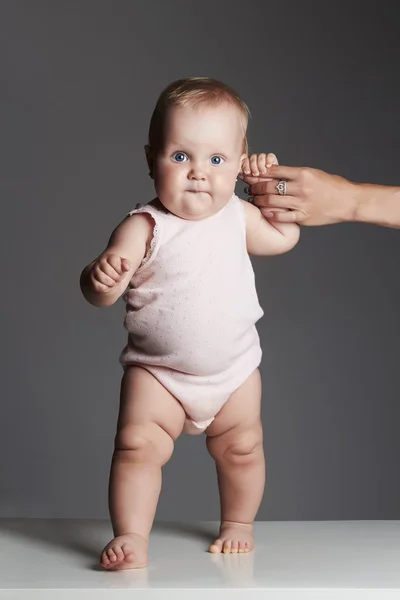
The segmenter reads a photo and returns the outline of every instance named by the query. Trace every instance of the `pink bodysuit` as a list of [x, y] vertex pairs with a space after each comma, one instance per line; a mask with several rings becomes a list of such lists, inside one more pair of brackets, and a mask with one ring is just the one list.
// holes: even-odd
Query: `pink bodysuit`
[[244, 209], [239, 198], [234, 194], [230, 201], [217, 213], [203, 220], [184, 220], [152, 203], [138, 207], [130, 212], [129, 216], [142, 212], [150, 213], [155, 223], [150, 249], [132, 278], [124, 297], [127, 311], [124, 324], [128, 332], [128, 341], [120, 356], [121, 366], [139, 365], [148, 370], [182, 404], [187, 416], [184, 432], [193, 433], [206, 429], [233, 392], [240, 387], [260, 363], [262, 353], [255, 323], [264, 315], [257, 298], [254, 274], [246, 247], [246, 223]]

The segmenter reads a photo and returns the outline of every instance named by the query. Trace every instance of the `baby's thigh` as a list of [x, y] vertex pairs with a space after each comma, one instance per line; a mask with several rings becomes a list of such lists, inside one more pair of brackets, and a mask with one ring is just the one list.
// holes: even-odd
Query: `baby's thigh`
[[229, 398], [206, 431], [207, 436], [218, 436], [229, 431], [240, 431], [250, 430], [261, 427], [261, 419], [260, 415], [261, 407], [261, 378], [259, 370], [257, 368], [249, 377]]
[[118, 431], [133, 426], [142, 430], [151, 428], [152, 425], [156, 425], [167, 433], [175, 441], [182, 431], [185, 420], [185, 412], [176, 398], [146, 369], [136, 366], [126, 368], [121, 382], [120, 405], [118, 424]]

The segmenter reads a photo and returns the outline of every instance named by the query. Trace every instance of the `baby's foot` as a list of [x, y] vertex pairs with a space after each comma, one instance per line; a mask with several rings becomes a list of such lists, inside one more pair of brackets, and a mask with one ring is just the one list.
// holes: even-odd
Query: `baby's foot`
[[114, 538], [104, 549], [101, 555], [100, 561], [102, 566], [106, 569], [111, 570], [120, 570], [141, 568], [147, 566], [147, 558], [148, 540], [138, 534], [132, 533], [128, 533]]
[[219, 536], [209, 548], [209, 552], [214, 553], [243, 553], [248, 552], [253, 549], [254, 545], [253, 528], [253, 524], [244, 524], [226, 521], [222, 521]]

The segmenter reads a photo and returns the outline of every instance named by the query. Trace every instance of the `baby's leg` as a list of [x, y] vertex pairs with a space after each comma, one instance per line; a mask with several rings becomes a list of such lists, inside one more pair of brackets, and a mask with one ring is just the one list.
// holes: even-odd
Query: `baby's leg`
[[161, 468], [171, 457], [176, 439], [181, 433], [185, 420], [185, 412], [177, 400], [145, 369], [138, 367], [129, 367], [124, 374], [121, 385], [120, 409], [111, 468], [109, 488], [109, 505], [112, 524], [115, 538], [104, 548], [101, 557], [101, 565], [107, 569], [128, 569], [144, 567], [147, 563], [147, 550], [150, 531], [153, 523], [161, 487]]
[[261, 380], [258, 368], [239, 389], [235, 391], [207, 429], [207, 448], [216, 462], [221, 508], [221, 525], [218, 539], [210, 546], [209, 551], [214, 553], [247, 552], [254, 547], [253, 524], [262, 499], [265, 483], [265, 464], [262, 425], [260, 417], [261, 391]]

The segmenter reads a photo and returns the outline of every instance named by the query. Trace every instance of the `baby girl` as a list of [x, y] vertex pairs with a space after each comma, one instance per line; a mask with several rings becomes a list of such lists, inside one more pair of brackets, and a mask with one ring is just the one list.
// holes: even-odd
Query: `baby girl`
[[154, 180], [157, 197], [148, 204], [136, 206], [113, 232], [106, 249], [82, 271], [81, 288], [86, 299], [95, 306], [110, 306], [124, 294], [128, 340], [120, 358], [124, 371], [121, 385], [120, 408], [109, 484], [109, 505], [114, 537], [101, 554], [101, 563], [105, 569], [128, 569], [144, 567], [147, 563], [148, 543], [161, 488], [162, 468], [171, 457], [175, 441], [183, 431], [191, 434], [205, 432], [207, 448], [216, 463], [221, 509], [220, 535], [209, 547], [210, 552], [238, 553], [250, 551], [254, 547], [253, 524], [264, 492], [265, 472], [262, 423], [260, 417], [261, 385], [259, 367], [262, 352], [255, 324], [264, 315], [258, 301], [250, 255], [277, 255], [291, 250], [299, 240], [299, 226], [294, 223], [269, 222], [255, 206], [238, 198], [234, 192], [237, 175], [265, 175], [269, 165], [276, 161], [274, 155], [258, 154], [248, 156], [246, 133], [249, 113], [246, 105], [232, 89], [218, 81], [206, 78], [190, 78], [173, 82], [161, 94], [151, 119], [148, 144], [145, 148], [150, 175]]

